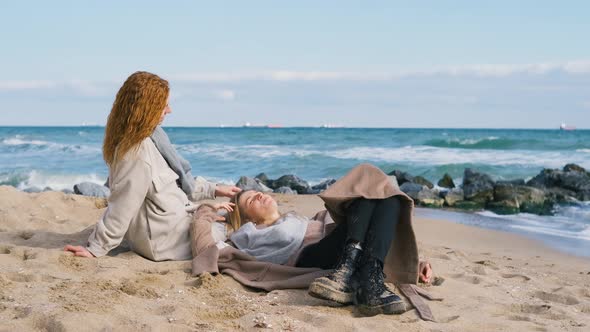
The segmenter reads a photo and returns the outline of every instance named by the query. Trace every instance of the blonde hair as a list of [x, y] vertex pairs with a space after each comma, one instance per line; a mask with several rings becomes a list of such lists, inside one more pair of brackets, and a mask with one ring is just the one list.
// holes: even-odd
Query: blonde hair
[[239, 229], [242, 225], [248, 218], [248, 217], [243, 209], [241, 209], [238, 203], [241, 196], [245, 193], [251, 191], [255, 191], [252, 189], [247, 189], [249, 190], [244, 190], [236, 194], [230, 201], [235, 204], [234, 208], [232, 212], [228, 213], [229, 221], [229, 225], [235, 231]]
[[129, 76], [120, 89], [117, 94], [107, 121], [103, 146], [103, 157], [108, 166], [114, 164], [129, 151], [137, 146], [146, 138], [150, 136], [160, 121], [163, 111], [167, 104], [169, 93], [169, 85], [167, 81], [154, 74], [142, 71], [138, 71]]

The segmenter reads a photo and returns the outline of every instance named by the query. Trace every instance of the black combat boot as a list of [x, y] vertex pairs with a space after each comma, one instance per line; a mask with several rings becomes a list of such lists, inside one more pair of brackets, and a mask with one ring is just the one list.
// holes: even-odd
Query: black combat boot
[[318, 278], [312, 282], [309, 288], [309, 294], [315, 297], [334, 301], [343, 304], [348, 304], [353, 303], [354, 293], [352, 278], [356, 270], [359, 258], [362, 251], [358, 245], [353, 243], [349, 243], [345, 247], [341, 257], [334, 271], [325, 277]]
[[392, 292], [385, 286], [383, 270], [383, 263], [377, 259], [364, 255], [359, 267], [358, 274], [359, 286], [356, 290], [355, 303], [361, 314], [368, 316], [373, 316], [379, 314], [401, 314], [407, 310], [403, 301], [399, 296]]

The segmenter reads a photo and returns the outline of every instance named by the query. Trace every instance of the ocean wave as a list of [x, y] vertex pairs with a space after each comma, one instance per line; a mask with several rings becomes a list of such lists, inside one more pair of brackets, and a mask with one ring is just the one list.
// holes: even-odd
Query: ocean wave
[[577, 149], [576, 152], [589, 153], [590, 153], [590, 149]]
[[45, 151], [48, 152], [64, 152], [85, 153], [92, 154], [101, 153], [101, 148], [98, 146], [93, 146], [78, 144], [66, 144], [34, 139], [26, 139], [25, 136], [17, 135], [16, 136], [4, 139], [0, 143], [0, 147], [4, 146], [4, 150], [7, 150], [12, 153], [37, 153]]
[[517, 148], [523, 146], [532, 149], [539, 148], [543, 148], [543, 142], [535, 140], [524, 140], [506, 138], [502, 138], [495, 136], [490, 136], [482, 138], [461, 138], [453, 137], [442, 139], [431, 139], [423, 143], [427, 146], [446, 148], [469, 149], [484, 149], [501, 150]]
[[43, 189], [48, 187], [54, 190], [73, 189], [73, 185], [83, 182], [90, 182], [103, 185], [107, 178], [94, 173], [86, 174], [53, 174], [35, 170], [34, 171], [9, 174], [4, 174], [0, 175], [0, 185], [10, 185], [22, 190], [27, 188], [36, 187], [40, 189]]

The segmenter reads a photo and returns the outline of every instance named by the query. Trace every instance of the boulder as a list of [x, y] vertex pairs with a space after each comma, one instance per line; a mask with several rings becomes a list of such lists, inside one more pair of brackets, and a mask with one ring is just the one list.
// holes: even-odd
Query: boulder
[[465, 198], [467, 200], [478, 202], [484, 204], [488, 201], [493, 200], [494, 188], [494, 182], [489, 175], [475, 171], [469, 168], [464, 170], [463, 187]]
[[[574, 194], [566, 194], [579, 200], [588, 200], [590, 197], [590, 174], [583, 168], [574, 164], [569, 164], [565, 166], [563, 171], [555, 169], [544, 169], [536, 176], [529, 181], [526, 185], [543, 189], [548, 188], [552, 189], [559, 188], [574, 192]], [[560, 199], [558, 194], [556, 199]]]
[[241, 176], [239, 180], [237, 181], [236, 186], [242, 189], [243, 190], [253, 190], [263, 192], [272, 192], [273, 190], [264, 185], [260, 180], [252, 178], [245, 176]]
[[422, 185], [410, 182], [405, 182], [400, 186], [400, 190], [405, 193], [413, 199], [416, 200], [418, 199], [418, 193], [424, 189], [422, 188], [428, 188]]
[[582, 167], [576, 164], [566, 164], [563, 169], [564, 173], [565, 172], [575, 171], [583, 173], [587, 173], [587, 171]]
[[300, 194], [306, 194], [311, 193], [310, 187], [308, 183], [304, 180], [300, 178], [295, 175], [284, 175], [279, 178], [273, 181], [273, 188], [277, 188], [285, 186], [290, 188], [296, 191]]
[[436, 191], [433, 190], [427, 187], [423, 187], [423, 188], [417, 195], [417, 203], [423, 206], [429, 207], [433, 207], [438, 208], [442, 207], [445, 201], [444, 199], [439, 197]]
[[327, 189], [330, 186], [336, 182], [336, 180], [334, 179], [328, 179], [318, 184], [311, 187], [311, 189], [316, 190], [322, 191]]
[[427, 186], [430, 190], [431, 189], [435, 186], [432, 183], [423, 177], [421, 176], [416, 176], [412, 182], [423, 185]]
[[515, 185], [504, 183], [497, 183], [494, 189], [494, 202], [488, 203], [488, 208], [499, 214], [511, 214], [521, 212], [525, 212], [544, 215], [551, 214], [553, 204], [544, 191], [538, 188], [527, 186]]
[[65, 188], [67, 189], [63, 189], [60, 191], [66, 194], [74, 194], [74, 191], [70, 189], [69, 189]]
[[516, 198], [513, 198], [500, 201], [493, 201], [486, 204], [487, 209], [492, 211], [497, 214], [504, 215], [512, 214], [516, 214], [520, 212], [520, 204]]
[[461, 201], [456, 201], [453, 207], [457, 209], [465, 210], [470, 211], [476, 211], [483, 210], [485, 206], [483, 203], [475, 201], [469, 201], [465, 200]]
[[257, 175], [254, 178], [259, 180], [260, 182], [261, 183], [268, 187], [271, 187], [272, 189], [272, 181], [265, 173], [261, 173]]
[[284, 187], [280, 187], [274, 190], [274, 193], [285, 194], [293, 195], [297, 195], [297, 192], [295, 191], [289, 187], [283, 186]]
[[445, 188], [454, 188], [456, 187], [452, 178], [448, 173], [445, 173], [442, 178], [438, 181], [437, 185], [440, 187]]
[[74, 185], [73, 189], [75, 194], [86, 196], [105, 198], [110, 195], [110, 190], [104, 186], [97, 184], [89, 182], [83, 182], [78, 184]]
[[496, 184], [504, 184], [518, 186], [524, 186], [525, 184], [525, 183], [524, 179], [516, 179], [512, 180], [502, 180], [496, 181]]
[[393, 170], [393, 171], [387, 174], [388, 175], [397, 177], [396, 178], [399, 186], [400, 185], [401, 186], [403, 184], [407, 182], [414, 182], [414, 176], [410, 175], [409, 173], [398, 170]]
[[441, 193], [443, 198], [446, 205], [451, 207], [455, 205], [456, 202], [465, 200], [464, 199], [464, 194], [463, 189], [459, 188], [454, 188], [450, 190], [442, 193]]
[[41, 188], [34, 186], [32, 187], [30, 187], [23, 189], [23, 192], [32, 193], [39, 193], [43, 191]]

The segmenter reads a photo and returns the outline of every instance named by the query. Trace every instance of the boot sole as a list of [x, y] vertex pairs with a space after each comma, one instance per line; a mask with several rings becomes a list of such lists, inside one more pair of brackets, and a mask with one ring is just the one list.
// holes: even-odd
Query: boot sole
[[374, 316], [380, 314], [386, 314], [390, 315], [395, 314], [401, 314], [407, 311], [405, 303], [402, 301], [395, 302], [388, 304], [377, 306], [357, 305], [359, 312], [365, 316]]
[[338, 284], [337, 284], [329, 279], [323, 277], [314, 281], [310, 286], [308, 292], [311, 296], [322, 299], [329, 300], [342, 304], [353, 304], [354, 292], [349, 292], [349, 293], [338, 290]]

